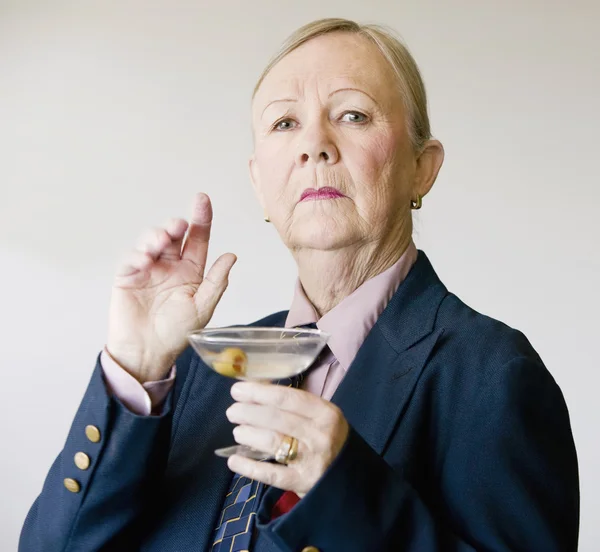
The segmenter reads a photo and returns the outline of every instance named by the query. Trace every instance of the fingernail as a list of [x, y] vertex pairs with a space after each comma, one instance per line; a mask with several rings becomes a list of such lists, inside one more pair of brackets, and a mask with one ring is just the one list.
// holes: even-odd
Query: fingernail
[[231, 388], [231, 396], [235, 399], [239, 399], [243, 397], [243, 388], [240, 388], [240, 384], [236, 383]]

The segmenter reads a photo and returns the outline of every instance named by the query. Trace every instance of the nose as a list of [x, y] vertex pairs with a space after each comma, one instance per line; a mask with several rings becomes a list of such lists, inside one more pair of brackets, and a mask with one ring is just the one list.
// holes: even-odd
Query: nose
[[301, 140], [296, 158], [296, 165], [303, 166], [311, 162], [316, 164], [320, 163], [324, 163], [329, 165], [337, 163], [339, 159], [339, 152], [335, 144], [322, 125], [316, 124], [305, 130]]

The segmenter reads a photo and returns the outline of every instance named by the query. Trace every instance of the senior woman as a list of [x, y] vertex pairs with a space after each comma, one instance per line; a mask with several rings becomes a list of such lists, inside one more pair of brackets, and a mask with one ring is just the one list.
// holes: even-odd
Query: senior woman
[[[424, 87], [413, 58], [393, 36], [377, 27], [330, 19], [313, 22], [294, 33], [260, 78], [252, 102], [254, 149], [250, 162], [250, 175], [266, 214], [298, 264], [298, 281], [291, 309], [259, 320], [257, 326], [300, 326], [314, 323], [332, 337], [300, 388], [231, 381], [212, 372], [186, 345], [187, 332], [206, 326], [226, 286], [235, 257], [226, 253], [204, 274], [212, 215], [209, 197], [198, 194], [190, 223], [176, 219], [148, 233], [117, 273], [111, 300], [108, 338], [66, 442], [24, 524], [20, 547], [23, 552], [50, 551], [319, 551], [576, 551], [578, 530], [578, 473], [568, 414], [561, 392], [527, 339], [521, 333], [472, 310], [444, 287], [424, 253], [412, 241], [411, 209], [420, 208], [443, 163], [443, 145], [431, 138]], [[227, 462], [212, 453], [231, 439], [232, 423], [235, 441], [272, 454], [291, 436], [298, 450], [273, 464], [234, 455]]]

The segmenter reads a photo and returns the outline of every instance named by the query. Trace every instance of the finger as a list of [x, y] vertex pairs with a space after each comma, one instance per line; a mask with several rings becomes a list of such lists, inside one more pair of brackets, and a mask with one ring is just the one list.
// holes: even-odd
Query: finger
[[234, 440], [239, 444], [246, 445], [257, 450], [275, 455], [284, 438], [284, 435], [276, 431], [259, 428], [248, 425], [238, 425], [233, 430]]
[[171, 242], [170, 244], [166, 246], [162, 252], [161, 257], [175, 260], [179, 260], [181, 256], [183, 241], [188, 225], [186, 220], [179, 218], [172, 218], [163, 227], [168, 235]]
[[294, 490], [297, 475], [293, 469], [284, 465], [257, 461], [237, 455], [233, 455], [227, 461], [228, 467], [233, 471], [254, 480], [260, 481], [268, 485], [284, 490]]
[[155, 228], [147, 231], [143, 234], [138, 243], [137, 250], [147, 253], [155, 260], [159, 257], [172, 242], [171, 238], [164, 228]]
[[314, 428], [307, 418], [288, 412], [281, 411], [275, 407], [248, 403], [235, 403], [227, 409], [226, 414], [228, 420], [232, 423], [240, 425], [249, 425], [256, 428], [269, 430], [294, 437], [301, 441], [311, 441], [315, 433]]
[[231, 269], [237, 260], [236, 256], [230, 253], [227, 253], [218, 258], [202, 281], [194, 297], [194, 300], [198, 310], [204, 317], [211, 316], [228, 285], [228, 280]]
[[137, 250], [133, 250], [117, 268], [116, 277], [126, 277], [147, 269], [151, 266], [154, 261], [151, 255], [145, 252]]
[[200, 271], [200, 275], [203, 275], [207, 254], [213, 214], [212, 207], [209, 197], [203, 193], [198, 193], [195, 197], [191, 219], [182, 253], [182, 258], [192, 262], [198, 266]]
[[237, 401], [255, 403], [272, 406], [285, 411], [291, 412], [304, 417], [314, 418], [323, 414], [323, 410], [329, 410], [332, 405], [328, 402], [313, 394], [305, 391], [288, 386], [280, 385], [265, 385], [261, 383], [253, 382], [237, 382], [232, 387], [230, 392], [232, 397]]

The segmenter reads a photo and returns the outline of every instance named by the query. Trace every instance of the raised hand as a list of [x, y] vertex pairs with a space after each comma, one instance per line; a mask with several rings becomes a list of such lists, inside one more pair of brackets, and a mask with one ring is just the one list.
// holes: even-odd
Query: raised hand
[[229, 273], [236, 260], [235, 255], [228, 253], [219, 257], [205, 276], [205, 270], [212, 220], [212, 207], [208, 195], [198, 193], [195, 198], [192, 217], [189, 223], [182, 219], [171, 219], [164, 227], [153, 229], [145, 233], [138, 245], [118, 268], [111, 295], [107, 349], [111, 356], [140, 382], [162, 379], [166, 375], [174, 361], [187, 345], [187, 332], [205, 327], [228, 284]]

